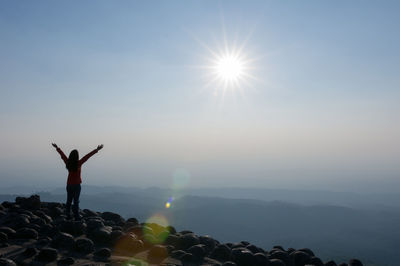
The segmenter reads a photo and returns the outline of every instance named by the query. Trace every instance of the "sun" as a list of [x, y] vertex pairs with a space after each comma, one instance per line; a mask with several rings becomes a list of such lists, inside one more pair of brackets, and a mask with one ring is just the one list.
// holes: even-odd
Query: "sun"
[[249, 72], [250, 67], [249, 63], [250, 61], [246, 55], [239, 50], [235, 49], [224, 49], [224, 51], [216, 52], [211, 53], [214, 57], [210, 58], [210, 63], [208, 67], [211, 71], [211, 78], [209, 82], [209, 85], [215, 84], [218, 89], [216, 90], [221, 90], [224, 92], [227, 90], [232, 90], [240, 88], [240, 89], [247, 84], [250, 78], [252, 77]]
[[244, 63], [238, 55], [232, 54], [226, 54], [224, 55], [219, 57], [216, 61], [215, 69], [216, 73], [219, 77], [221, 79], [226, 82], [233, 82], [237, 81], [243, 77], [244, 71]]

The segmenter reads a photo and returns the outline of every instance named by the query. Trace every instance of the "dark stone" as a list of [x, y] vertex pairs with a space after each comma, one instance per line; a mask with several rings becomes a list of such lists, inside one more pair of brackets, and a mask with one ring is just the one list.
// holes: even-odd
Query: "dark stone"
[[350, 266], [363, 266], [363, 265], [360, 260], [356, 259], [351, 259], [348, 264]]
[[73, 236], [67, 233], [59, 232], [61, 233], [57, 234], [52, 242], [52, 246], [57, 248], [61, 248], [70, 249], [74, 247], [75, 242]]
[[112, 243], [113, 243], [123, 235], [123, 232], [118, 230], [113, 231], [115, 230], [113, 230], [110, 234], [110, 239]]
[[311, 257], [310, 264], [316, 266], [324, 266], [324, 264], [320, 258], [313, 256], [315, 257]]
[[185, 253], [185, 255], [184, 253], [180, 259], [183, 263], [184, 265], [189, 264], [191, 264], [195, 262], [193, 255], [189, 253]]
[[161, 245], [154, 245], [149, 251], [148, 255], [148, 259], [153, 262], [156, 261], [160, 261], [168, 257], [168, 255], [166, 247]]
[[291, 252], [290, 257], [293, 259], [295, 266], [303, 266], [310, 263], [311, 259], [310, 255], [305, 252], [301, 251], [296, 251], [292, 253]]
[[261, 253], [258, 253], [254, 254], [254, 265], [257, 266], [269, 266], [270, 264], [269, 260], [268, 260], [267, 256]]
[[171, 256], [172, 258], [179, 259], [185, 254], [186, 254], [186, 252], [182, 250], [174, 250], [173, 252], [172, 250]]
[[286, 266], [286, 265], [282, 260], [278, 259], [271, 259], [270, 262], [270, 266]]
[[227, 261], [223, 263], [222, 266], [236, 266], [237, 264], [235, 262], [229, 261]]
[[231, 252], [230, 248], [226, 245], [219, 245], [213, 250], [210, 256], [210, 257], [222, 262], [227, 261], [229, 260]]
[[123, 255], [125, 254], [129, 256], [137, 253], [143, 250], [144, 246], [144, 244], [142, 240], [138, 240], [135, 235], [129, 234], [124, 234], [117, 240], [114, 248], [117, 252], [122, 254]]
[[80, 238], [75, 241], [75, 249], [79, 252], [85, 254], [86, 254], [90, 253], [94, 251], [94, 245], [93, 241], [87, 238]]
[[40, 261], [50, 262], [56, 260], [58, 255], [57, 250], [52, 248], [45, 248], [41, 249], [37, 257], [35, 258]]
[[86, 221], [87, 227], [87, 231], [93, 231], [100, 228], [104, 227], [104, 224], [102, 220], [98, 219], [91, 219]]
[[166, 230], [171, 234], [176, 234], [177, 231], [176, 230], [174, 227], [169, 225], [169, 226], [166, 227]]
[[180, 247], [179, 246], [179, 237], [178, 237], [174, 235], [170, 234], [167, 238], [166, 237], [165, 244], [174, 246], [176, 248]]
[[65, 258], [58, 260], [57, 264], [60, 265], [73, 265], [75, 262], [74, 258], [70, 257], [66, 257], [68, 258]]
[[326, 262], [324, 266], [337, 266], [337, 264], [333, 261], [332, 260], [327, 262]]
[[49, 245], [52, 241], [53, 240], [49, 237], [45, 236], [46, 237], [41, 237], [37, 240], [36, 245], [39, 247], [43, 247]]
[[61, 259], [57, 261], [57, 265], [71, 265], [75, 263], [75, 262], [74, 258], [70, 257], [62, 259]]
[[101, 217], [105, 220], [110, 220], [114, 222], [116, 226], [117, 225], [123, 225], [125, 222], [125, 220], [118, 214], [110, 212], [103, 212], [101, 215]]
[[16, 264], [13, 260], [4, 258], [0, 258], [0, 266], [16, 266]]
[[194, 234], [194, 232], [188, 230], [184, 230], [178, 233], [182, 234], [180, 235], [190, 234]]
[[80, 221], [62, 221], [59, 226], [59, 230], [62, 232], [68, 233], [75, 236], [79, 236], [85, 233], [86, 229], [86, 225], [84, 222]]
[[38, 237], [38, 232], [36, 230], [29, 228], [22, 228], [18, 230], [17, 229], [15, 236], [16, 238], [21, 239], [37, 239]]
[[206, 251], [204, 247], [204, 245], [200, 244], [196, 245], [194, 245], [187, 249], [187, 252], [192, 254], [195, 259], [198, 260], [202, 259], [206, 255]]
[[36, 248], [32, 247], [27, 247], [29, 248], [26, 248], [22, 254], [25, 258], [29, 258], [37, 255], [38, 251]]
[[9, 227], [0, 227], [0, 232], [7, 234], [7, 235], [9, 239], [14, 238], [16, 233], [15, 230]]
[[83, 209], [82, 211], [83, 217], [98, 217], [99, 215], [95, 212], [88, 209]]
[[273, 245], [273, 249], [278, 249], [282, 251], [286, 251], [285, 250], [282, 246], [278, 245], [274, 246]]
[[272, 259], [278, 259], [282, 261], [286, 266], [290, 266], [294, 265], [294, 264], [291, 258], [288, 253], [279, 249], [276, 249], [272, 251], [273, 252], [268, 254], [268, 258], [271, 260]]
[[94, 256], [102, 260], [108, 259], [111, 255], [111, 250], [108, 248], [101, 248], [99, 249], [94, 252]]
[[251, 245], [246, 246], [246, 249], [250, 250], [251, 252], [255, 254], [255, 253], [259, 253], [260, 251], [260, 249], [254, 245], [251, 244]]
[[10, 216], [8, 222], [4, 225], [7, 225], [12, 228], [16, 230], [18, 229], [27, 227], [29, 225], [29, 221], [28, 216], [21, 214], [19, 215], [14, 215]]
[[139, 222], [136, 218], [132, 217], [130, 218], [128, 218], [126, 222], [129, 223], [131, 223], [135, 225], [139, 225]]
[[41, 205], [40, 196], [38, 195], [33, 195], [28, 198], [22, 197], [17, 197], [15, 200], [16, 204], [20, 205], [21, 207], [22, 208], [30, 210], [35, 210], [40, 209]]
[[346, 263], [341, 263], [337, 266], [348, 266], [348, 264]]
[[97, 243], [110, 244], [111, 240], [111, 228], [109, 227], [104, 226], [93, 231], [88, 234], [88, 238], [89, 238], [95, 242]]
[[214, 249], [217, 244], [217, 243], [214, 239], [207, 235], [205, 236], [200, 236], [199, 239], [200, 243], [203, 244], [205, 249], [207, 253], [209, 253]]
[[4, 243], [8, 241], [8, 235], [6, 233], [0, 232], [0, 243]]
[[187, 234], [185, 234], [179, 238], [179, 245], [181, 249], [185, 250], [194, 245], [196, 245], [200, 243], [199, 239], [195, 234], [189, 233]]
[[239, 266], [254, 265], [254, 257], [252, 253], [248, 250], [245, 248], [236, 248], [232, 249], [230, 260], [233, 261]]
[[310, 257], [314, 257], [316, 255], [312, 252], [314, 251], [312, 251], [308, 248], [302, 248], [297, 250], [300, 251], [307, 253]]

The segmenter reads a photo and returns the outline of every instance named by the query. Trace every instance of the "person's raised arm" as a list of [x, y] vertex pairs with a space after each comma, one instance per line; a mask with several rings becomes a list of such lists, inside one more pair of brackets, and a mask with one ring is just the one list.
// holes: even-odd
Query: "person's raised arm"
[[84, 163], [92, 156], [96, 153], [103, 148], [104, 145], [102, 144], [100, 145], [98, 145], [98, 147], [80, 159], [80, 161], [79, 161], [81, 165]]
[[52, 145], [55, 149], [56, 148], [57, 151], [60, 155], [62, 159], [66, 164], [68, 159], [67, 157], [61, 149], [54, 143], [52, 143]]

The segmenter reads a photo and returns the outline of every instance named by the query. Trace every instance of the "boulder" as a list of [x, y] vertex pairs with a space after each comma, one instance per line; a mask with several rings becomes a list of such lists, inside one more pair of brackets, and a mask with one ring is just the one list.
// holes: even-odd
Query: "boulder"
[[222, 266], [236, 266], [237, 264], [235, 262], [229, 261], [227, 261], [223, 263]]
[[360, 260], [356, 259], [351, 259], [348, 264], [350, 266], [363, 266], [363, 265]]
[[205, 251], [206, 249], [207, 254], [214, 250], [215, 246], [217, 245], [217, 241], [210, 237], [211, 236], [205, 235], [207, 236], [199, 236], [199, 239], [200, 243], [204, 245]]
[[301, 251], [296, 251], [292, 253], [291, 252], [290, 257], [293, 259], [294, 263], [295, 266], [303, 266], [310, 263], [311, 262], [311, 258], [309, 254], [305, 252]]
[[196, 245], [200, 243], [199, 239], [196, 235], [192, 233], [182, 235], [179, 239], [179, 245], [181, 249], [186, 250], [190, 247], [194, 245]]
[[68, 258], [65, 258], [58, 260], [57, 264], [60, 265], [73, 265], [75, 262], [74, 258], [70, 257], [66, 257]]
[[158, 262], [168, 257], [168, 253], [166, 247], [162, 245], [155, 245], [149, 250], [148, 257], [149, 261], [156, 262]]
[[186, 255], [186, 252], [182, 250], [175, 250], [171, 252], [171, 257], [176, 259], [180, 259], [185, 253]]
[[222, 262], [227, 261], [230, 259], [231, 249], [226, 245], [218, 245], [212, 252], [210, 256], [210, 257]]
[[274, 259], [278, 259], [283, 262], [286, 266], [292, 266], [294, 265], [293, 261], [287, 252], [283, 251], [282, 251], [279, 249], [274, 249], [276, 250], [271, 250], [269, 254], [268, 252], [268, 257], [270, 260]]
[[7, 234], [7, 235], [9, 239], [14, 238], [16, 233], [15, 230], [9, 227], [0, 227], [0, 232]]
[[50, 262], [56, 260], [58, 255], [57, 250], [53, 248], [44, 248], [42, 249], [41, 249], [37, 257], [35, 258], [39, 261], [46, 262]]
[[8, 235], [6, 233], [0, 232], [0, 243], [6, 243], [8, 240]]
[[38, 239], [38, 232], [36, 230], [29, 228], [22, 228], [18, 230], [17, 229], [15, 236], [15, 238], [22, 239]]
[[70, 234], [61, 232], [57, 234], [52, 242], [52, 246], [56, 248], [72, 249], [74, 246], [75, 242], [73, 236]]
[[5, 258], [0, 258], [0, 266], [16, 266], [16, 264], [13, 260]]
[[286, 265], [282, 260], [278, 259], [271, 259], [270, 262], [270, 266], [286, 266]]
[[109, 227], [103, 226], [105, 227], [98, 228], [95, 230], [90, 232], [87, 236], [92, 240], [97, 243], [107, 244], [111, 244], [111, 235], [112, 229]]
[[94, 256], [99, 259], [102, 260], [107, 260], [111, 255], [111, 250], [108, 248], [101, 248], [99, 249], [94, 252]]
[[337, 264], [332, 260], [327, 262], [326, 262], [324, 266], [337, 266]]
[[234, 248], [236, 249], [232, 249], [230, 260], [235, 262], [238, 266], [241, 266], [254, 265], [255, 260], [253, 255], [251, 251], [250, 251], [245, 248]]
[[120, 215], [112, 212], [103, 212], [101, 215], [101, 217], [105, 220], [110, 220], [114, 222], [116, 226], [117, 225], [124, 225], [125, 221]]
[[194, 245], [187, 249], [187, 252], [192, 254], [195, 260], [201, 260], [206, 254], [206, 250], [203, 244], [196, 244], [198, 245]]
[[29, 248], [26, 248], [22, 254], [22, 256], [24, 256], [26, 258], [30, 258], [37, 255], [38, 254], [38, 250], [36, 248], [32, 247], [27, 247]]
[[62, 221], [59, 225], [58, 229], [62, 232], [68, 233], [75, 236], [80, 236], [85, 233], [87, 227], [85, 223], [81, 221]]
[[30, 210], [36, 210], [40, 209], [41, 205], [40, 196], [38, 195], [33, 195], [28, 198], [22, 197], [17, 197], [15, 200], [16, 204], [20, 205], [21, 207], [22, 208]]
[[307, 253], [310, 257], [314, 257], [315, 255], [312, 250], [311, 250], [308, 248], [302, 248], [297, 250], [300, 251]]
[[87, 238], [80, 238], [75, 241], [75, 250], [76, 250], [81, 253], [86, 254], [88, 254], [94, 251], [94, 245], [93, 241]]
[[320, 258], [313, 256], [312, 258], [311, 256], [310, 264], [316, 266], [324, 266], [324, 264]]
[[270, 264], [270, 263], [266, 255], [262, 253], [255, 253], [254, 256], [254, 265], [257, 266], [269, 266]]

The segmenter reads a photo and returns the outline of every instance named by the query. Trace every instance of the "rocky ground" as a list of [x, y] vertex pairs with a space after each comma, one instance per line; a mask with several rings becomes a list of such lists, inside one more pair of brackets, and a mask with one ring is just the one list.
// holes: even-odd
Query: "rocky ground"
[[172, 226], [164, 227], [157, 224], [140, 223], [134, 218], [125, 219], [116, 213], [108, 212], [101, 213], [85, 209], [80, 211], [82, 217], [82, 221], [75, 221], [67, 220], [64, 211], [65, 205], [61, 203], [47, 202], [41, 202], [39, 196], [34, 195], [28, 198], [17, 197], [15, 202], [3, 202], [0, 206], [0, 265], [132, 265], [191, 265], [258, 266], [302, 266], [306, 265], [323, 266], [359, 266], [363, 264], [355, 258], [346, 263], [337, 264], [333, 261], [323, 263], [310, 249], [304, 248], [298, 250], [291, 248], [285, 249], [277, 245], [268, 251], [244, 241], [236, 243], [222, 243], [208, 236], [199, 236], [190, 231], [177, 232]]

